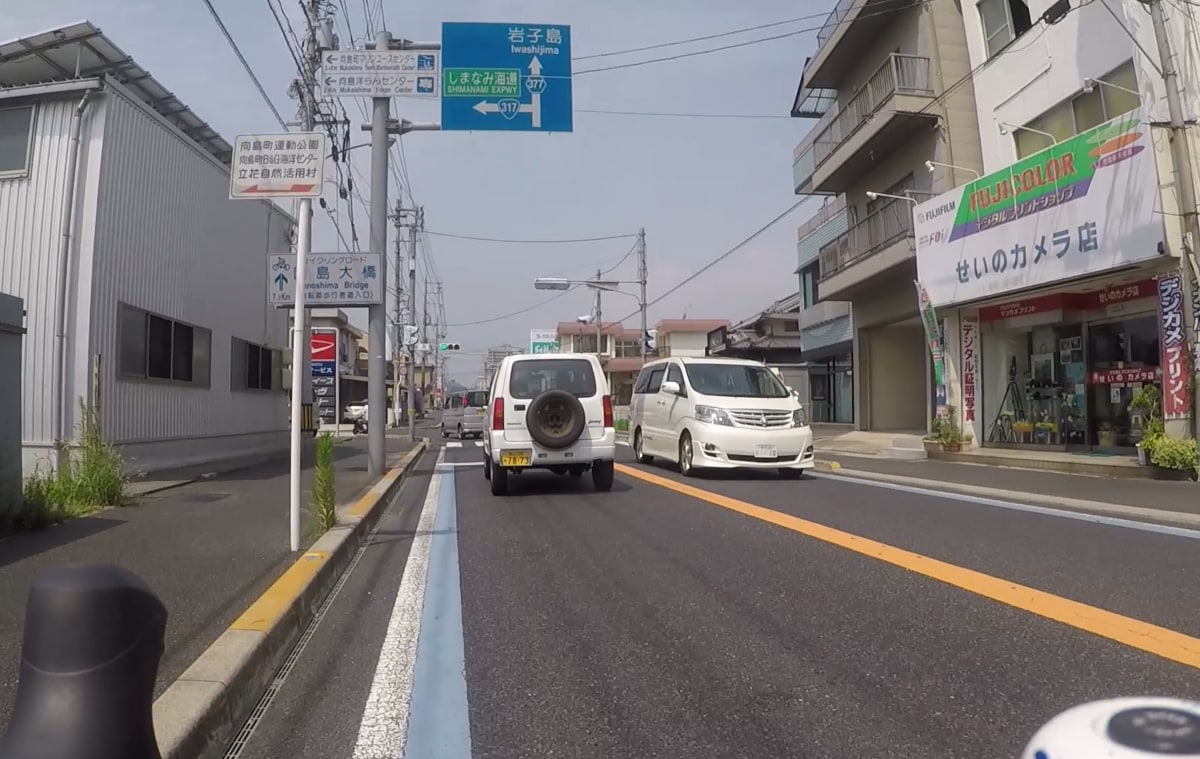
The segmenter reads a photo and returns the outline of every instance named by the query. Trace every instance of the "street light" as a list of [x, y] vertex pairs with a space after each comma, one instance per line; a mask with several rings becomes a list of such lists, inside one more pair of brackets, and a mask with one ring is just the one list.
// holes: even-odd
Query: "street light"
[[568, 290], [573, 286], [570, 280], [555, 278], [548, 278], [540, 277], [534, 280], [534, 288], [540, 290]]
[[928, 171], [931, 173], [935, 172], [935, 167], [943, 167], [972, 173], [977, 179], [981, 177], [980, 172], [968, 167], [957, 166], [953, 164], [938, 162], [930, 160], [926, 160], [925, 165]]
[[[637, 301], [643, 316], [642, 320], [644, 324], [647, 305], [642, 296], [633, 294], [620, 289], [620, 285], [627, 284], [641, 284], [641, 281], [609, 280], [602, 280], [598, 278], [583, 280], [579, 280], [551, 277], [539, 277], [534, 280], [534, 288], [540, 290], [550, 290], [565, 291], [577, 286], [583, 286], [600, 291], [617, 293], [631, 297]], [[639, 341], [643, 360], [646, 356], [645, 344], [647, 335], [642, 334]], [[586, 322], [584, 317], [580, 317], [576, 320], [581, 323], [589, 323], [592, 317], [588, 317]], [[598, 335], [598, 349], [603, 335]], [[597, 319], [598, 329], [602, 331], [602, 326]]]

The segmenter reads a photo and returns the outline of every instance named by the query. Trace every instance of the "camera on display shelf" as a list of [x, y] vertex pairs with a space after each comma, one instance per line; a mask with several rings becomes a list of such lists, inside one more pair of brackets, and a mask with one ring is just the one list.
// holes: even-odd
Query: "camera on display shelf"
[[1126, 697], [1091, 702], [1073, 707], [1053, 718], [1038, 731], [1025, 749], [1021, 759], [1144, 759], [1155, 756], [1169, 756], [1183, 759], [1200, 757], [1200, 702], [1158, 697]]

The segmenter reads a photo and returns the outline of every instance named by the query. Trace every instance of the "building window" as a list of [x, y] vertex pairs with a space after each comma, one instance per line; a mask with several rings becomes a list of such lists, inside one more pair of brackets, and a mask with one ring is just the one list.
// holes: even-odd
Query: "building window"
[[810, 308], [818, 303], [818, 298], [819, 262], [815, 262], [801, 269], [801, 292], [803, 300], [804, 308]]
[[982, 25], [989, 58], [996, 55], [1015, 39], [1032, 29], [1032, 19], [1026, 0], [980, 0], [977, 5]]
[[167, 381], [209, 388], [211, 367], [211, 331], [155, 314], [124, 304], [119, 304], [119, 374], [122, 378]]
[[0, 178], [13, 177], [28, 176], [32, 150], [32, 131], [34, 115], [34, 106], [17, 107], [0, 109]]
[[[1092, 92], [1083, 92], [1051, 109], [1026, 125], [1027, 128], [1013, 130], [1018, 159], [1024, 158], [1139, 107], [1139, 97], [1123, 89], [1138, 91], [1136, 72], [1131, 59], [1116, 69], [1098, 78], [1112, 85], [1097, 84]], [[1054, 143], [1042, 132], [1054, 136]]]
[[619, 340], [617, 348], [617, 357], [630, 358], [641, 357], [641, 348], [640, 343], [636, 340]]
[[280, 351], [234, 337], [231, 344], [231, 389], [235, 391], [255, 390], [266, 391], [282, 389], [282, 378], [281, 374], [282, 360]]

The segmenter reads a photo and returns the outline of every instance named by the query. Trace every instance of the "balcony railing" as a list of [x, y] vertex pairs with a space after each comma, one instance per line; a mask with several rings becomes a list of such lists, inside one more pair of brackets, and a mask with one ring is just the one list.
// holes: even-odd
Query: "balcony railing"
[[930, 62], [928, 58], [893, 53], [839, 112], [829, 125], [819, 134], [814, 142], [814, 164], [817, 168], [826, 160], [850, 137], [889, 99], [897, 94], [932, 95], [930, 75]]
[[856, 0], [839, 0], [825, 21], [818, 33], [817, 38], [818, 44], [817, 49], [820, 50], [845, 18]]
[[[820, 273], [822, 281], [904, 238], [913, 236], [913, 204], [906, 200], [891, 199], [865, 218], [854, 225], [844, 234], [820, 248]], [[907, 194], [920, 203], [934, 195], [932, 193], [910, 190]]]

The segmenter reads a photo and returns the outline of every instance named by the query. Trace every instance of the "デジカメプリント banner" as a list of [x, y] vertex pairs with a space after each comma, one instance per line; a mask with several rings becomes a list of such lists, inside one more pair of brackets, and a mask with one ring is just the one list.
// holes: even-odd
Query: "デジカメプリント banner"
[[936, 306], [973, 301], [1107, 270], [1156, 257], [1165, 233], [1160, 215], [1154, 213], [1159, 201], [1158, 179], [1149, 126], [1136, 110], [1086, 131], [1016, 163], [914, 207], [918, 276]]

